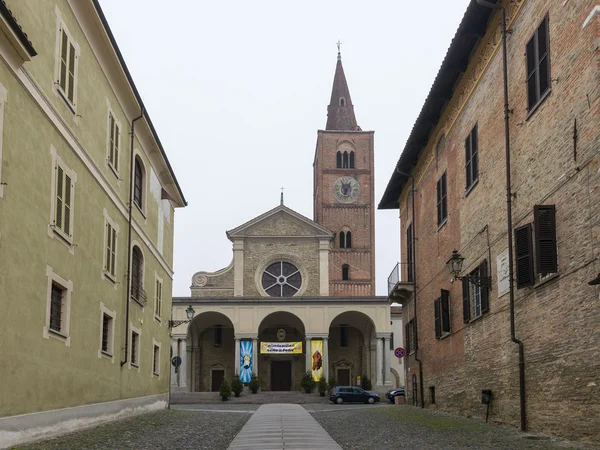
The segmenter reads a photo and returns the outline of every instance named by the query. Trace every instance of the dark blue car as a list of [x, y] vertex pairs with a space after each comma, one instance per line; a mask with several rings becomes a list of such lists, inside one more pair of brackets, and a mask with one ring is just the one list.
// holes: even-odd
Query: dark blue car
[[350, 386], [336, 386], [330, 391], [329, 400], [335, 403], [340, 404], [347, 402], [360, 402], [372, 404], [381, 400], [377, 394], [366, 391], [362, 388]]
[[405, 389], [403, 388], [397, 388], [391, 390], [387, 392], [385, 396], [391, 403], [395, 403], [395, 397], [398, 396], [404, 397], [405, 395]]

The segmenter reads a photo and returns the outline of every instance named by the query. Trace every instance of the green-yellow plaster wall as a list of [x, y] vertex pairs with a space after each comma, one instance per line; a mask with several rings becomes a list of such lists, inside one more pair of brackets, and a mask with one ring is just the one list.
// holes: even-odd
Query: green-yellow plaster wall
[[[8, 0], [7, 4], [34, 44], [39, 54], [23, 65], [98, 170], [100, 175], [116, 194], [119, 207], [11, 69], [4, 58], [0, 58], [0, 82], [8, 92], [4, 110], [4, 120], [1, 182], [6, 183], [0, 203], [0, 308], [5, 319], [0, 330], [0, 353], [4, 362], [0, 367], [0, 417], [168, 392], [169, 386], [169, 362], [170, 340], [167, 322], [171, 312], [173, 232], [173, 209], [169, 209], [170, 221], [164, 220], [163, 255], [167, 271], [144, 242], [157, 247], [159, 206], [150, 193], [150, 161], [141, 143], [136, 139], [135, 146], [140, 152], [146, 168], [145, 199], [145, 219], [134, 206], [133, 217], [145, 236], [141, 237], [133, 229], [132, 240], [139, 242], [144, 256], [144, 285], [149, 301], [144, 308], [130, 300], [130, 323], [140, 330], [140, 371], [127, 364], [121, 367], [120, 361], [124, 359], [128, 217], [121, 212], [127, 206], [129, 191], [130, 122], [66, 1]], [[71, 34], [80, 47], [77, 112], [81, 117], [75, 116], [53, 89], [56, 35], [56, 4]], [[51, 230], [52, 166], [51, 146], [76, 177], [73, 206], [73, 251]], [[46, 310], [48, 291], [47, 265], [62, 278], [73, 282], [70, 316], [70, 346], [52, 337], [44, 339], [42, 329], [47, 325]], [[104, 208], [119, 228], [117, 248], [117, 283], [102, 276], [104, 260]], [[107, 98], [121, 125], [120, 182], [106, 163], [108, 115]], [[107, 309], [114, 311], [114, 360], [98, 356], [101, 343], [101, 301]], [[155, 272], [163, 281], [163, 301], [161, 323], [154, 318]], [[159, 377], [152, 375], [153, 339], [161, 344]], [[157, 173], [166, 169], [159, 166]]]

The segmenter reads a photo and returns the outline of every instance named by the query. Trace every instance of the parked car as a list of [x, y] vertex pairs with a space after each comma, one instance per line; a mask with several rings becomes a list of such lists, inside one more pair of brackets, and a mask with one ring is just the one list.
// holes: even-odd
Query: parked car
[[391, 403], [395, 403], [395, 398], [396, 396], [400, 396], [404, 397], [405, 395], [405, 389], [403, 388], [397, 388], [395, 389], [389, 390], [385, 395], [385, 396]]
[[362, 402], [372, 404], [380, 401], [380, 398], [377, 394], [366, 391], [362, 388], [350, 386], [336, 386], [330, 391], [329, 400], [335, 403], [340, 404], [347, 402]]

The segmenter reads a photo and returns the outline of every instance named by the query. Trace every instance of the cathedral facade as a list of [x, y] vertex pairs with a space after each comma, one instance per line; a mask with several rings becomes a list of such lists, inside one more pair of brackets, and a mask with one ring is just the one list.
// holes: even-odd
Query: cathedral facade
[[263, 390], [298, 390], [303, 374], [310, 370], [314, 378], [336, 379], [339, 385], [359, 385], [366, 375], [375, 387], [392, 384], [393, 375], [390, 369], [390, 309], [387, 297], [375, 297], [374, 208], [373, 176], [374, 154], [373, 131], [362, 131], [357, 124], [339, 53], [336, 68], [326, 128], [318, 131], [314, 165], [314, 221], [282, 204], [226, 233], [233, 246], [233, 258], [230, 266], [215, 272], [198, 271], [192, 278], [191, 297], [173, 297], [173, 319], [185, 319], [189, 306], [196, 312], [192, 321], [172, 328], [172, 355], [181, 357], [181, 366], [172, 372], [171, 388], [182, 391], [217, 391], [224, 379], [230, 380], [237, 372], [245, 383], [255, 373]]

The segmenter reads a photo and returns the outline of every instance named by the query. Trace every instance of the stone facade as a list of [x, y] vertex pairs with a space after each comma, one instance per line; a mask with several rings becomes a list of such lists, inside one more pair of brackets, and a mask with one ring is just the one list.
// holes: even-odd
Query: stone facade
[[[600, 97], [598, 93], [598, 33], [600, 22], [596, 1], [547, 2], [540, 0], [505, 2], [509, 26], [508, 49], [512, 208], [512, 230], [531, 223], [535, 252], [539, 252], [534, 221], [534, 205], [555, 205], [558, 272], [544, 277], [535, 273], [533, 286], [517, 289], [516, 283], [524, 267], [515, 262], [515, 280], [516, 337], [523, 342], [525, 358], [525, 416], [527, 429], [581, 439], [600, 440], [599, 343], [598, 288], [587, 284], [599, 273], [600, 221], [597, 211], [600, 203], [599, 138]], [[471, 58], [414, 163], [416, 217], [411, 217], [410, 182], [406, 182], [395, 192], [401, 217], [402, 261], [406, 261], [407, 227], [415, 223], [416, 239], [418, 350], [407, 358], [407, 401], [420, 404], [422, 388], [424, 405], [479, 418], [486, 413], [481, 401], [481, 389], [490, 389], [493, 395], [489, 413], [491, 421], [519, 427], [521, 423], [518, 346], [510, 338], [510, 305], [505, 268], [501, 262], [507, 250], [502, 54], [500, 48], [499, 13], [493, 13], [481, 40], [470, 50]], [[491, 282], [488, 311], [476, 318], [470, 302], [471, 318], [464, 320], [462, 283], [452, 283], [446, 263], [455, 247], [465, 258], [461, 275], [468, 275], [486, 259]], [[549, 25], [550, 89], [537, 105], [528, 110], [527, 91], [526, 45], [546, 17]], [[465, 140], [476, 125], [478, 138], [478, 180], [466, 190]], [[436, 338], [434, 303], [443, 289], [449, 291], [450, 331]], [[436, 216], [437, 184], [443, 173], [447, 173], [448, 220], [439, 227]], [[416, 319], [413, 297], [404, 304], [405, 321]], [[475, 13], [476, 4], [470, 5], [468, 14]], [[422, 360], [422, 374], [415, 356]], [[438, 146], [442, 135], [446, 145]], [[413, 378], [419, 385], [413, 391]]]

